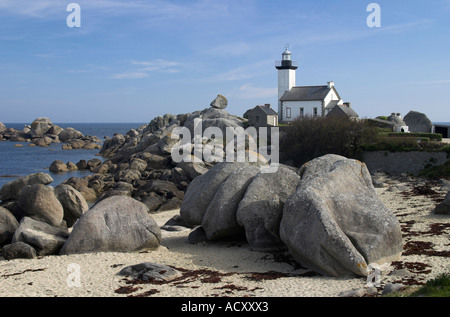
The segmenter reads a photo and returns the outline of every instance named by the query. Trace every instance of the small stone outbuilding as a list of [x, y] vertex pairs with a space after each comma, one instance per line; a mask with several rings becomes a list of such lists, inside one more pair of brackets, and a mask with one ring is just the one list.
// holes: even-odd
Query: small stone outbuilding
[[244, 116], [248, 119], [249, 126], [260, 127], [274, 127], [278, 126], [278, 113], [273, 110], [270, 106], [270, 103], [263, 106], [259, 105], [252, 109], [247, 111]]

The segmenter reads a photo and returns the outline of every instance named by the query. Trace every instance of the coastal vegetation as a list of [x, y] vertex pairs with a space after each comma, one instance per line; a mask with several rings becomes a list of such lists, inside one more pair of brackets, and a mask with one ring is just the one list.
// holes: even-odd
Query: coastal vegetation
[[322, 117], [318, 118], [308, 117], [304, 117], [296, 120], [283, 129], [285, 133], [280, 143], [280, 150], [283, 156], [283, 160], [297, 166], [301, 165], [317, 157], [328, 154], [332, 154], [341, 155], [350, 158], [360, 158], [360, 154], [366, 144], [375, 144], [378, 132], [378, 128], [370, 126], [366, 121], [359, 121], [330, 117]]
[[433, 279], [428, 280], [425, 285], [418, 288], [407, 288], [403, 290], [386, 295], [386, 297], [450, 297], [450, 273], [443, 273]]
[[428, 281], [425, 285], [410, 295], [411, 296], [437, 297], [450, 297], [450, 273], [443, 273], [436, 278]]
[[[282, 129], [284, 135], [280, 143], [280, 149], [283, 155], [283, 160], [297, 166], [317, 157], [328, 154], [335, 154], [345, 156], [349, 158], [361, 159], [363, 151], [409, 152], [414, 151], [437, 152], [447, 152], [450, 157], [450, 145], [442, 142], [442, 135], [437, 133], [395, 133], [389, 128], [382, 128], [375, 126], [368, 120], [361, 120], [357, 121], [348, 119], [325, 117], [318, 118], [307, 117], [298, 119]], [[450, 174], [447, 164], [438, 169], [434, 168], [432, 172], [437, 174], [446, 170], [446, 176]]]

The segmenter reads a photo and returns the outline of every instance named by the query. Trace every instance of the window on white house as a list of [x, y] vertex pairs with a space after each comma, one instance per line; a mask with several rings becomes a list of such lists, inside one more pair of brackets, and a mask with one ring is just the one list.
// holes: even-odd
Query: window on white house
[[315, 107], [313, 109], [313, 116], [316, 117], [318, 116], [318, 109], [319, 108]]
[[304, 108], [302, 108], [304, 107], [300, 108], [300, 117], [304, 117]]
[[291, 108], [286, 108], [286, 118], [291, 118]]

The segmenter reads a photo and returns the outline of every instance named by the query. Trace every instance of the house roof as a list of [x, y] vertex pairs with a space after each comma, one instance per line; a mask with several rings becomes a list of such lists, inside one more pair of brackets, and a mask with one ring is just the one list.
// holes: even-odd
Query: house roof
[[278, 115], [277, 112], [275, 112], [272, 108], [265, 106], [256, 106], [254, 109], [260, 108], [258, 109], [262, 110], [265, 114], [270, 115]]
[[359, 117], [359, 115], [351, 108], [344, 105], [337, 105], [330, 111], [329, 115], [332, 115], [332, 113], [337, 111], [341, 111], [349, 117], [351, 118], [354, 117]]
[[333, 100], [335, 101], [331, 101], [327, 106], [326, 109], [328, 109], [332, 110], [339, 102], [339, 100]]
[[282, 96], [280, 100], [283, 101], [307, 101], [320, 100], [324, 100], [325, 98], [332, 88], [330, 88], [326, 85], [322, 86], [301, 86], [293, 87]]

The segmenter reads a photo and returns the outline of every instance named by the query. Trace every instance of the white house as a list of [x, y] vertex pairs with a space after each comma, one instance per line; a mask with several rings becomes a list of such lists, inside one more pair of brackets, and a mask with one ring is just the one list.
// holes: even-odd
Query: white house
[[[335, 87], [333, 81], [328, 82], [327, 85], [319, 86], [295, 86], [297, 68], [296, 63], [292, 61], [290, 49], [286, 49], [282, 55], [282, 60], [276, 64], [276, 68], [278, 71], [278, 108], [279, 122], [289, 122], [294, 120], [299, 117], [308, 116], [316, 117], [325, 116], [337, 105], [344, 106], [344, 104]], [[351, 105], [346, 103], [345, 106]]]

